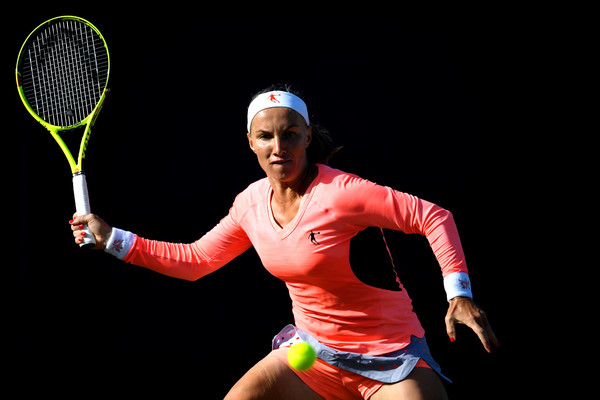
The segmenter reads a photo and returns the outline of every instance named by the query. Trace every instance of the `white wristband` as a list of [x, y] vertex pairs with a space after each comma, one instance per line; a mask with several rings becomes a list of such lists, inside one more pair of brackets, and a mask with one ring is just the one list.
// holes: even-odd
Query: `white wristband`
[[468, 297], [472, 299], [471, 283], [468, 274], [463, 272], [457, 272], [449, 274], [445, 277], [443, 281], [445, 290], [447, 295], [447, 299], [449, 302], [452, 298], [460, 296]]
[[135, 234], [113, 227], [110, 239], [109, 239], [104, 251], [122, 260], [129, 252], [133, 246], [136, 238]]

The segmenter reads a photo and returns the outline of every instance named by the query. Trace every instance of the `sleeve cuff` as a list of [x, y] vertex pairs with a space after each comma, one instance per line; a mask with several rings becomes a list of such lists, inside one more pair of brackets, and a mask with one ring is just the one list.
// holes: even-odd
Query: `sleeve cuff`
[[136, 237], [133, 233], [116, 228], [113, 227], [110, 239], [109, 239], [104, 251], [122, 260], [127, 256], [133, 246], [135, 242]]
[[445, 290], [447, 295], [447, 300], [449, 301], [453, 298], [461, 296], [473, 299], [471, 288], [471, 283], [468, 274], [463, 272], [456, 272], [450, 274], [445, 277], [443, 281]]

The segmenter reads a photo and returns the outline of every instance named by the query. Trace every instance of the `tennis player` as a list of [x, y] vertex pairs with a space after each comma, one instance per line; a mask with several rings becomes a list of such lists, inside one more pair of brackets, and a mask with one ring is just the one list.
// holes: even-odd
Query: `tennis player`
[[[93, 214], [77, 216], [70, 222], [77, 243], [85, 235], [81, 229], [87, 223], [100, 248], [125, 261], [177, 278], [195, 280], [218, 269], [253, 246], [268, 271], [285, 282], [292, 300], [294, 325], [288, 325], [274, 337], [271, 351], [239, 380], [226, 396], [227, 400], [266, 399], [447, 399], [442, 379], [446, 379], [429, 351], [421, 324], [412, 309], [410, 297], [397, 277], [394, 290], [378, 288], [362, 282], [353, 272], [349, 256], [351, 239], [369, 226], [425, 235], [440, 265], [449, 304], [446, 320], [447, 333], [451, 341], [455, 340], [455, 323], [467, 324], [476, 334], [489, 353], [498, 343], [484, 313], [472, 300], [471, 284], [457, 229], [451, 213], [437, 205], [328, 166], [328, 160], [337, 151], [326, 132], [310, 121], [306, 103], [286, 87], [271, 87], [255, 96], [248, 107], [247, 125], [249, 145], [267, 177], [253, 183], [236, 197], [228, 214], [210, 231], [194, 243], [179, 244], [150, 240], [111, 226]], [[318, 358], [313, 368], [303, 372], [292, 369], [286, 360], [289, 346], [298, 341], [308, 342], [316, 349]], [[373, 269], [387, 267], [372, 264]]]

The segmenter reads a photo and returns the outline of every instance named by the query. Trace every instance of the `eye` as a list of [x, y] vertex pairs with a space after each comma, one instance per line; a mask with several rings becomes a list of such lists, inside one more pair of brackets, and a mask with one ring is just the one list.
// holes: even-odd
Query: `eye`
[[258, 135], [258, 138], [263, 140], [267, 140], [273, 137], [271, 136], [273, 135], [266, 133], [262, 133]]

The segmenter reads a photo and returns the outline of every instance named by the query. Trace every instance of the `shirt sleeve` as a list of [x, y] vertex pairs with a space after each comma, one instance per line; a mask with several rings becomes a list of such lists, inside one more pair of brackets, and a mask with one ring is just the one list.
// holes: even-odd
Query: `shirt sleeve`
[[125, 262], [144, 267], [168, 276], [188, 280], [196, 280], [218, 269], [248, 249], [251, 245], [250, 241], [244, 231], [236, 222], [230, 212], [227, 216], [220, 221], [214, 228], [197, 241], [189, 244], [177, 243], [171, 243], [146, 239], [136, 236], [131, 249], [123, 259]]
[[430, 202], [408, 194], [353, 176], [343, 183], [344, 187], [343, 194], [337, 201], [341, 203], [339, 209], [344, 213], [340, 217], [349, 220], [358, 225], [359, 229], [369, 226], [377, 226], [382, 228], [399, 230], [409, 234], [419, 234], [426, 237], [440, 265], [444, 278], [450, 274], [460, 272], [464, 273], [468, 272], [464, 255], [457, 228], [451, 212]]

